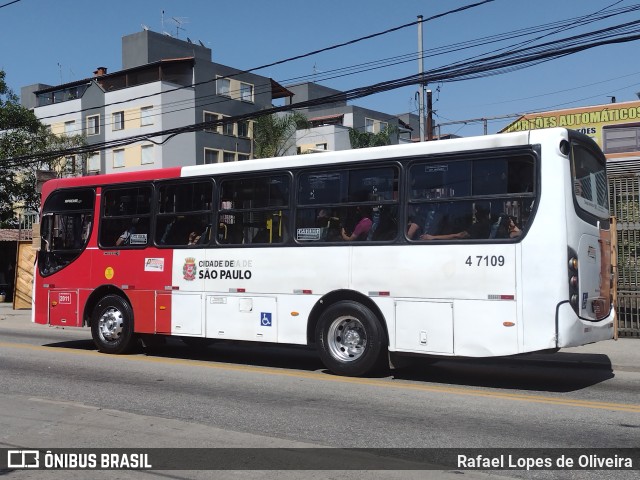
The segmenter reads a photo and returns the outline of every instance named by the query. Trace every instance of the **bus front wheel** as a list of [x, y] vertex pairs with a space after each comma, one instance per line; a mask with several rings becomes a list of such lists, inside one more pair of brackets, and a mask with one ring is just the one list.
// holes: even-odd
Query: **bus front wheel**
[[353, 301], [341, 301], [334, 304], [322, 313], [316, 326], [315, 337], [316, 343], [321, 359], [327, 368], [336, 374], [348, 376], [360, 376], [370, 374], [383, 366], [383, 361], [386, 356], [386, 336], [378, 317], [366, 306]]
[[126, 353], [131, 350], [135, 343], [135, 337], [133, 329], [133, 312], [128, 302], [118, 295], [107, 295], [100, 300], [93, 311], [91, 322], [91, 330], [93, 340], [100, 352], [114, 354], [119, 354]]

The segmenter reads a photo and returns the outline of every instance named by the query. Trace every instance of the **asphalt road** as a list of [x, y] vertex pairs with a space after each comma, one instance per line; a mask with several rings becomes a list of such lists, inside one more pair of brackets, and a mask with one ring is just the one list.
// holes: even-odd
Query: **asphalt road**
[[[417, 370], [394, 372], [385, 377], [352, 379], [326, 373], [315, 352], [302, 348], [239, 344], [215, 344], [204, 351], [193, 351], [178, 341], [131, 355], [113, 356], [96, 353], [87, 329], [62, 329], [0, 321], [0, 446], [5, 448], [228, 447], [455, 448], [561, 448], [640, 447], [640, 372], [632, 368], [618, 371], [601, 365], [511, 359], [444, 361]], [[518, 478], [617, 479], [636, 478], [637, 471], [489, 471], [391, 471], [341, 472], [341, 466], [350, 459], [342, 455], [326, 470], [256, 472], [247, 470], [207, 472], [183, 471], [143, 472], [43, 472], [19, 471], [3, 472], [7, 479], [46, 478], [347, 478]]]

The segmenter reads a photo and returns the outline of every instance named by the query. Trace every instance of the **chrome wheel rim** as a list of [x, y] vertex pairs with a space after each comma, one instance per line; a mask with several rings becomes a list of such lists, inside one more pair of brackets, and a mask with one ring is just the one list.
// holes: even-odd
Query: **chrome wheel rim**
[[329, 328], [327, 338], [329, 350], [333, 357], [343, 362], [351, 362], [357, 360], [364, 354], [367, 344], [366, 332], [363, 324], [356, 318], [349, 316], [343, 316], [334, 320]]
[[104, 342], [109, 343], [117, 342], [121, 336], [124, 328], [124, 319], [122, 313], [117, 309], [113, 307], [110, 307], [102, 313], [101, 317], [99, 318], [98, 329], [100, 337]]

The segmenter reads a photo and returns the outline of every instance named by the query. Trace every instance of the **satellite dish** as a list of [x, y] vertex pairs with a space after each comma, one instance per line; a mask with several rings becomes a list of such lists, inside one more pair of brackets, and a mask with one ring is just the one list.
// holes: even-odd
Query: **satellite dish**
[[149, 29], [149, 27], [147, 25], [143, 24], [141, 24], [141, 28], [142, 26], [143, 30], [148, 31]]
[[187, 42], [191, 44], [192, 43], [193, 43], [189, 37], [187, 37]]
[[198, 41], [201, 46], [206, 48], [202, 41], [198, 40]]

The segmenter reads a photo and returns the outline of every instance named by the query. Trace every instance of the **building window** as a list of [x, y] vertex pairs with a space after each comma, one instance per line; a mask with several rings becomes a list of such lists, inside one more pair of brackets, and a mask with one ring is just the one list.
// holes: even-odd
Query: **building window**
[[142, 145], [141, 150], [141, 164], [152, 164], [154, 163], [153, 152], [154, 146], [152, 145]]
[[249, 122], [247, 121], [240, 121], [237, 123], [238, 127], [238, 137], [250, 138], [249, 137]]
[[219, 151], [214, 149], [205, 148], [204, 153], [204, 163], [207, 164], [211, 164], [218, 163]]
[[154, 124], [153, 123], [152, 112], [153, 107], [151, 106], [147, 106], [149, 107], [142, 107], [141, 110], [141, 126], [145, 126]]
[[235, 160], [235, 153], [233, 152], [223, 152], [223, 162], [234, 162]]
[[234, 123], [232, 122], [225, 122], [227, 123], [223, 123], [222, 128], [223, 133], [226, 135], [233, 136], [234, 134]]
[[64, 131], [65, 135], [72, 135], [74, 134], [75, 126], [75, 121], [71, 120], [73, 121], [69, 121], [65, 122], [64, 127]]
[[[206, 122], [213, 122], [217, 121], [219, 117], [218, 114], [206, 111], [204, 111], [203, 114], [203, 121]], [[205, 132], [214, 133], [218, 133], [219, 131], [219, 125], [214, 125], [204, 129]]]
[[87, 117], [87, 135], [96, 135], [100, 133], [100, 116], [98, 115], [93, 115], [95, 116], [91, 116]]
[[230, 95], [230, 79], [226, 78], [219, 77], [216, 81], [216, 93], [219, 95], [229, 97]]
[[122, 130], [124, 129], [124, 111], [121, 111], [113, 113], [112, 118], [112, 129], [113, 131]]
[[242, 101], [249, 102], [253, 103], [254, 99], [253, 98], [253, 85], [245, 83], [240, 83], [240, 98]]
[[125, 166], [124, 149], [116, 149], [118, 150], [113, 150], [113, 167], [116, 168], [120, 168]]
[[640, 150], [640, 126], [637, 124], [632, 124], [628, 125], [608, 125], [603, 127], [603, 149], [604, 153], [623, 153], [634, 152]]
[[247, 154], [242, 154], [238, 153], [237, 156], [238, 161], [243, 161], [251, 159], [249, 158], [251, 157]]
[[365, 118], [365, 132], [372, 133], [374, 133], [374, 120], [369, 118]]
[[386, 131], [388, 128], [388, 122], [382, 122], [382, 120], [379, 124], [379, 131], [382, 132]]
[[87, 171], [90, 172], [99, 172], [100, 170], [100, 154], [98, 153], [93, 153], [88, 157], [87, 162]]

